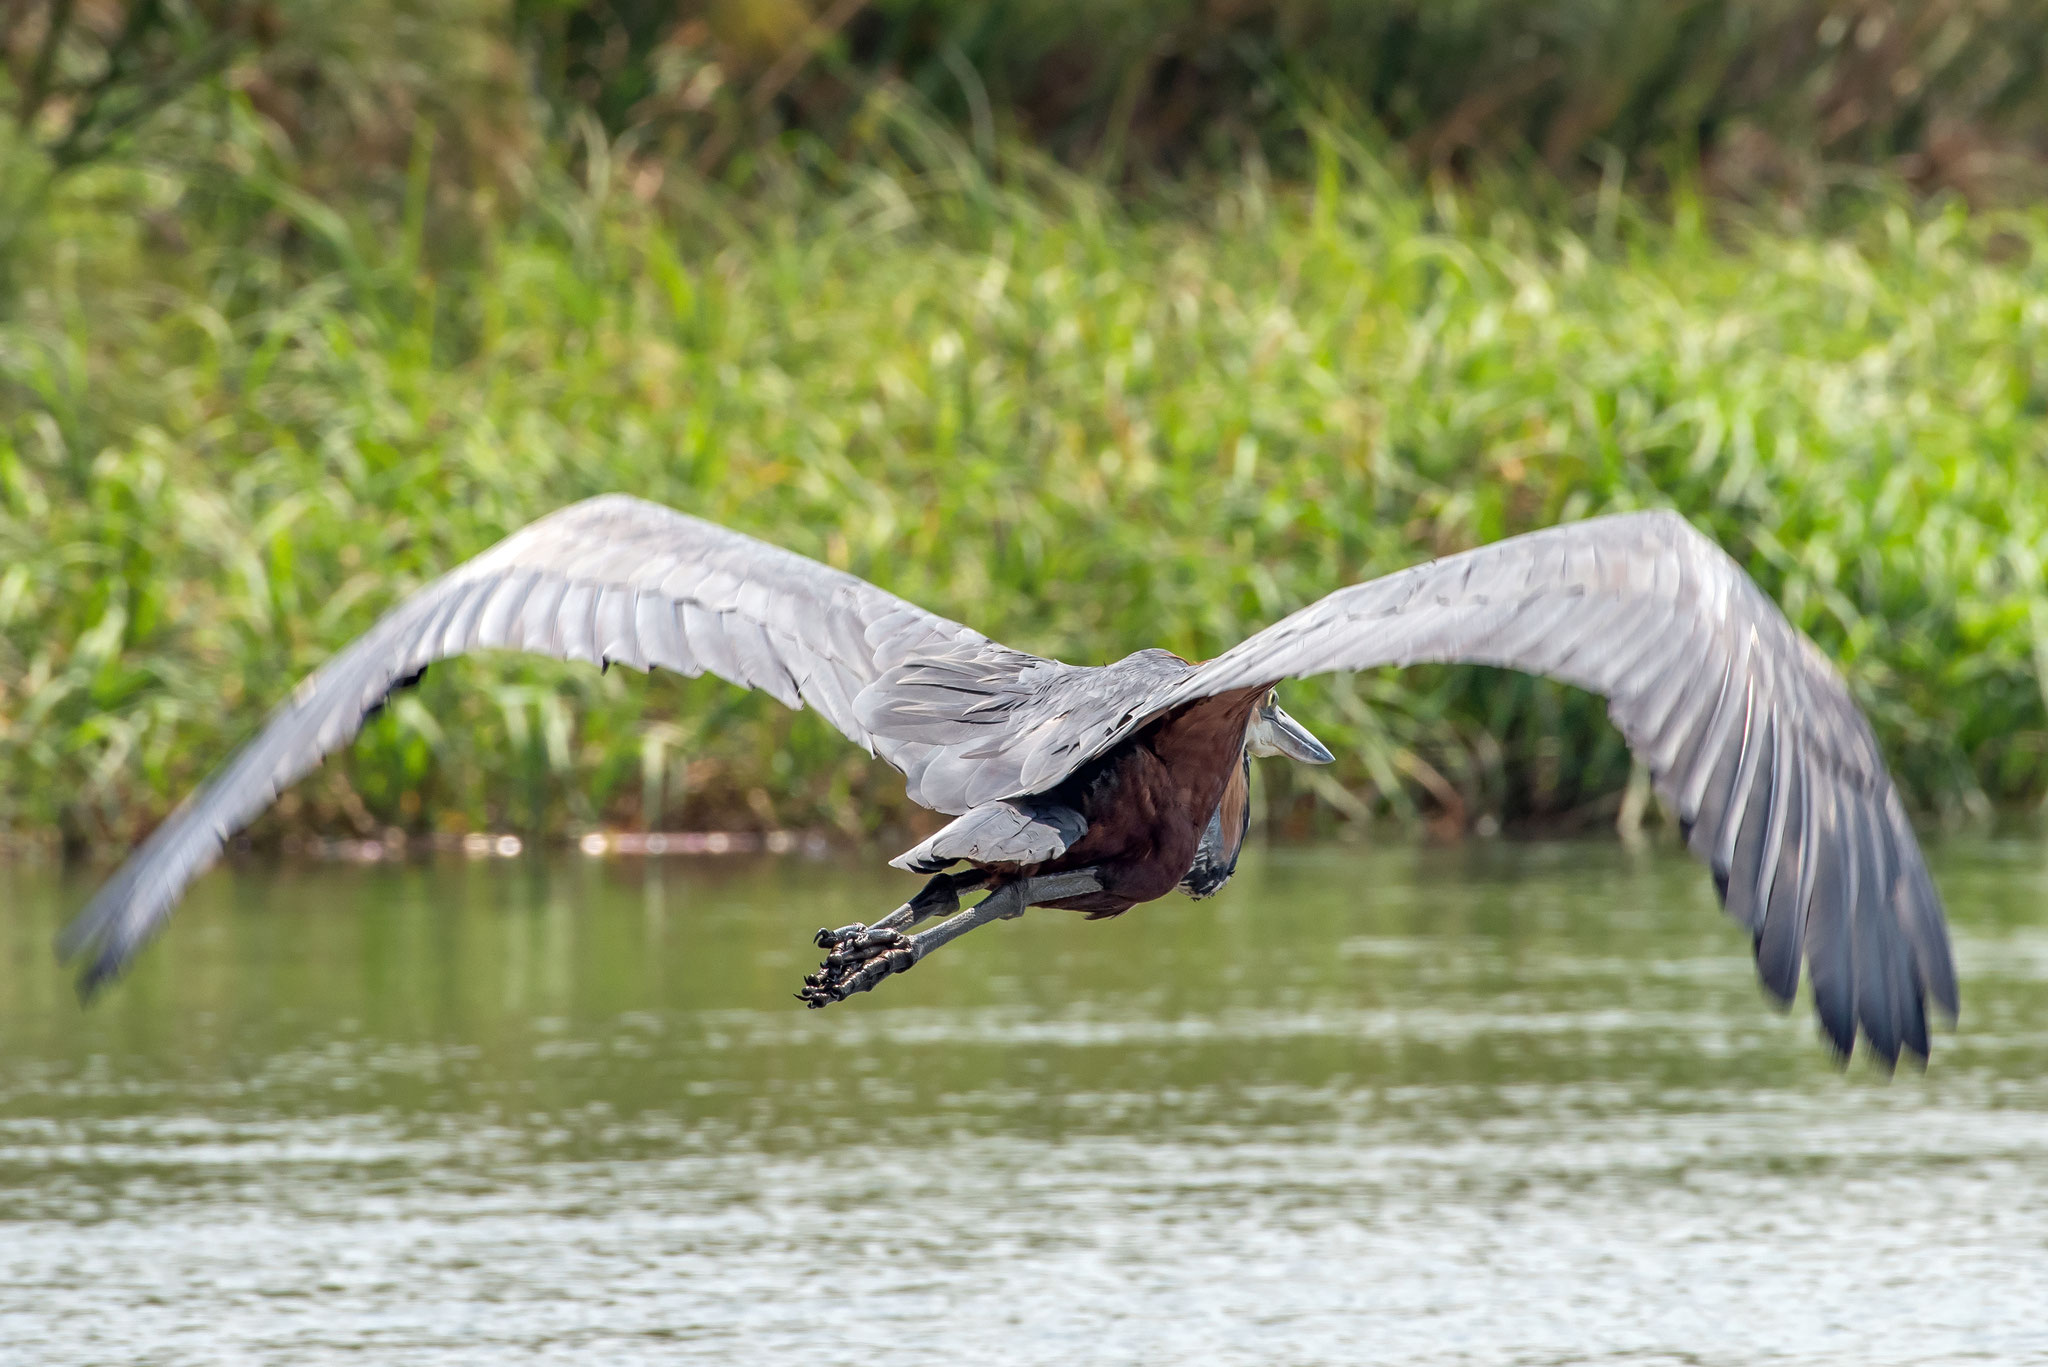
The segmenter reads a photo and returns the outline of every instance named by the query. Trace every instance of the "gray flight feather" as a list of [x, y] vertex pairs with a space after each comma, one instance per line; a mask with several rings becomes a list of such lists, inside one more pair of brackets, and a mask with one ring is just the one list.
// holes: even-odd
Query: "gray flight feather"
[[[192, 879], [217, 859], [225, 841], [328, 754], [349, 742], [387, 697], [434, 661], [484, 647], [504, 647], [562, 658], [713, 674], [799, 706], [809, 703], [844, 734], [908, 774], [946, 758], [944, 737], [882, 735], [861, 723], [861, 694], [886, 672], [927, 651], [974, 678], [979, 689], [1001, 691], [1012, 674], [1046, 665], [840, 571], [733, 531], [625, 495], [589, 499], [539, 520], [415, 593], [298, 686], [257, 735], [157, 828], [63, 933], [60, 952], [88, 956], [80, 984], [87, 991], [117, 973], [162, 922]], [[967, 811], [966, 789], [978, 789], [971, 766], [928, 792], [912, 784], [911, 797], [944, 812]], [[1016, 787], [1017, 769], [998, 769], [1001, 786]]]
[[[1860, 1026], [1873, 1051], [1890, 1064], [1903, 1046], [1926, 1056], [1925, 998], [1956, 1015], [1958, 994], [1943, 910], [1871, 730], [1835, 670], [1730, 557], [1673, 512], [1651, 512], [1599, 518], [1519, 536], [1334, 592], [1128, 706], [1129, 718], [1065, 740], [1069, 772], [1166, 713], [1202, 698], [1326, 672], [1439, 661], [1486, 664], [1552, 677], [1606, 696], [1612, 718], [1678, 818], [1689, 848], [1709, 865], [1728, 912], [1754, 934], [1762, 981], [1781, 1002], [1794, 994], [1803, 957], [1826, 1036], [1846, 1055]], [[1012, 797], [1053, 787], [1066, 775], [1047, 772]]]

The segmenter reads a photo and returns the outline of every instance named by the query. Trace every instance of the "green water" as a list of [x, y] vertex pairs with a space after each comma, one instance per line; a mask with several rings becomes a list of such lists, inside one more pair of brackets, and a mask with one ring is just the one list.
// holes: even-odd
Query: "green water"
[[2040, 842], [1949, 842], [1932, 853], [1955, 922], [1966, 1015], [1925, 1074], [1831, 1067], [1805, 1009], [1779, 1016], [1760, 1000], [1742, 933], [1715, 913], [1705, 875], [1677, 855], [1590, 844], [1268, 851], [1213, 902], [1166, 901], [1104, 924], [1044, 911], [976, 933], [863, 999], [808, 1013], [789, 997], [816, 957], [808, 932], [889, 909], [914, 882], [864, 863], [558, 859], [240, 868], [208, 876], [135, 974], [83, 1013], [46, 947], [89, 879], [0, 866], [0, 1363], [1500, 1363], [2023, 1362], [2048, 1360], [2048, 855]]

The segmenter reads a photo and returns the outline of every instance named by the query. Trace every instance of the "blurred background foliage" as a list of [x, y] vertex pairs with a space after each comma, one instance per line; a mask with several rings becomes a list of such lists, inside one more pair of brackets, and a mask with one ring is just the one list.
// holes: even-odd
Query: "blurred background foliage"
[[[0, 829], [88, 844], [145, 830], [311, 667], [423, 580], [562, 501], [623, 488], [738, 526], [855, 571], [1022, 647], [1094, 663], [1155, 642], [1198, 657], [1339, 584], [1513, 532], [1610, 509], [1676, 506], [1735, 553], [1844, 667], [1917, 807], [1956, 820], [2048, 794], [2048, 463], [2044, 463], [2048, 3], [1387, 3], [798, 2], [0, 0]], [[866, 839], [912, 822], [897, 783], [813, 718], [719, 685], [484, 658], [435, 671], [258, 831], [816, 825]], [[1296, 833], [1383, 816], [1443, 829], [1613, 822], [1631, 769], [1595, 698], [1486, 670], [1422, 670], [1300, 684], [1289, 701], [1344, 757], [1333, 770], [1268, 773], [1266, 816]]]
[[16, 124], [60, 167], [94, 159], [200, 88], [239, 94], [326, 174], [396, 173], [421, 115], [481, 162], [509, 175], [569, 118], [593, 116], [609, 134], [708, 172], [736, 169], [788, 131], [845, 140], [878, 85], [895, 85], [987, 150], [995, 138], [1019, 137], [1071, 166], [1117, 182], [1182, 177], [1194, 168], [1233, 171], [1255, 156], [1290, 176], [1310, 168], [1300, 106], [1336, 98], [1417, 167], [1529, 166], [1567, 174], [1620, 161], [1639, 176], [1697, 175], [1718, 192], [1812, 205], [1839, 179], [1884, 169], [1919, 190], [1959, 189], [1980, 202], [2038, 191], [2048, 147], [2048, 2], [2032, 0], [1260, 0], [358, 0], [3, 0], [7, 92]]

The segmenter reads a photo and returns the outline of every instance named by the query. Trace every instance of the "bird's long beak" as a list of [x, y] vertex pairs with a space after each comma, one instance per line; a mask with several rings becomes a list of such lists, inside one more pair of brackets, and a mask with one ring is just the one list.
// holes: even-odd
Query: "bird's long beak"
[[1301, 724], [1276, 705], [1261, 718], [1265, 734], [1261, 737], [1272, 749], [1281, 755], [1302, 763], [1319, 765], [1333, 762], [1335, 756]]

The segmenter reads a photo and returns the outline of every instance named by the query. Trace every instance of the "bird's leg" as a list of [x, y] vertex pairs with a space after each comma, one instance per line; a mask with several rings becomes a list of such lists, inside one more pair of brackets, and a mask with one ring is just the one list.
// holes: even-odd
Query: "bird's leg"
[[[973, 908], [956, 913], [927, 932], [911, 936], [883, 923], [833, 945], [818, 971], [808, 976], [798, 998], [814, 1009], [872, 988], [891, 974], [903, 972], [939, 947], [988, 922], [1020, 916], [1029, 906], [1099, 891], [1102, 883], [1091, 869], [1020, 879], [997, 888]], [[909, 904], [884, 921], [903, 915]]]
[[[920, 896], [870, 927], [851, 926], [838, 931], [819, 931], [816, 943], [829, 951], [818, 972], [808, 976], [799, 997], [815, 1008], [870, 988], [892, 972], [904, 971], [920, 957], [917, 942], [931, 943], [931, 937], [943, 932], [946, 940], [989, 920], [1018, 915], [1024, 910], [1017, 882], [997, 890], [970, 911], [960, 912], [956, 888], [934, 889], [940, 880], [935, 878]], [[945, 910], [955, 913], [932, 931], [920, 936], [906, 935], [900, 927], [913, 924]]]
[[904, 938], [898, 935], [892, 940], [884, 932], [897, 932], [937, 915], [950, 915], [959, 911], [959, 894], [985, 887], [992, 877], [984, 870], [973, 869], [959, 873], [938, 873], [909, 901], [873, 924], [855, 923], [834, 930], [821, 928], [814, 938], [819, 948], [832, 949], [869, 938], [879, 945], [893, 946]]

